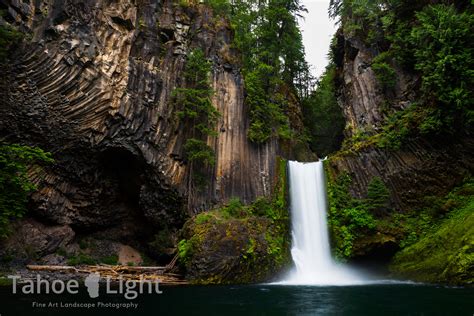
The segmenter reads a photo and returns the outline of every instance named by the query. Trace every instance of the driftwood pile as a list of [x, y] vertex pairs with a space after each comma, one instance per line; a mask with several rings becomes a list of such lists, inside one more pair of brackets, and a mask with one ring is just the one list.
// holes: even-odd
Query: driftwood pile
[[183, 280], [181, 275], [171, 272], [175, 265], [178, 258], [176, 255], [168, 265], [163, 267], [157, 266], [135, 266], [113, 265], [102, 265], [67, 266], [47, 265], [27, 265], [27, 269], [34, 271], [42, 271], [59, 272], [85, 274], [95, 273], [99, 273], [101, 278], [109, 278], [114, 281], [123, 280], [140, 280], [157, 281], [161, 284], [168, 285], [182, 285], [188, 283], [184, 280]]

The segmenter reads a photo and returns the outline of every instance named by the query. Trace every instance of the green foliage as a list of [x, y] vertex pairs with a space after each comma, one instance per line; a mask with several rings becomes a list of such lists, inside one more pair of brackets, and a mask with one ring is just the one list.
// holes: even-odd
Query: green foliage
[[355, 36], [365, 41], [366, 43], [371, 44], [378, 41], [383, 35], [381, 28], [377, 27], [381, 24], [381, 16], [384, 11], [383, 8], [382, 3], [388, 1], [378, 0], [330, 0], [329, 15], [334, 18], [340, 15], [344, 32], [344, 33], [351, 36]]
[[402, 213], [396, 212], [383, 213], [381, 217], [376, 219], [371, 215], [378, 208], [386, 208], [386, 202], [389, 192], [380, 178], [374, 177], [369, 184], [367, 190], [367, 199], [354, 199], [350, 194], [348, 189], [351, 182], [350, 176], [344, 173], [335, 178], [330, 178], [328, 183], [329, 205], [329, 219], [330, 229], [335, 245], [335, 251], [338, 258], [349, 258], [372, 241], [379, 242], [385, 240], [395, 244], [402, 249], [395, 257], [391, 266], [391, 270], [398, 275], [421, 281], [432, 282], [445, 282], [455, 284], [465, 284], [472, 283], [472, 268], [474, 261], [473, 251], [474, 247], [474, 212], [474, 181], [469, 177], [464, 184], [443, 197], [427, 197], [422, 208]]
[[390, 60], [389, 55], [386, 51], [376, 56], [373, 60], [371, 66], [373, 70], [380, 85], [385, 89], [393, 88], [396, 83], [396, 74], [394, 69], [389, 63]]
[[111, 265], [117, 265], [118, 263], [118, 259], [119, 259], [117, 255], [109, 255], [111, 256], [107, 256], [100, 259], [99, 262], [104, 264]]
[[194, 249], [196, 248], [195, 244], [199, 241], [198, 240], [197, 236], [193, 236], [190, 240], [182, 239], [178, 244], [178, 251], [179, 257], [182, 262], [186, 264], [192, 257], [194, 253]]
[[117, 265], [119, 259], [117, 255], [113, 254], [106, 256], [100, 257], [89, 253], [89, 249], [94, 246], [86, 240], [82, 239], [79, 244], [81, 250], [74, 254], [69, 253], [63, 248], [58, 249], [57, 254], [66, 258], [68, 265], [76, 266], [81, 265], [94, 265], [98, 264]]
[[185, 154], [187, 159], [192, 162], [195, 161], [206, 164], [211, 165], [215, 165], [215, 157], [213, 149], [207, 145], [205, 141], [200, 140], [192, 138], [186, 140], [184, 147]]
[[[413, 51], [416, 59], [415, 69], [420, 71], [422, 75], [422, 91], [427, 102], [440, 102], [443, 110], [451, 115], [459, 114], [460, 110], [465, 116], [472, 117], [474, 78], [474, 51], [471, 46], [474, 41], [474, 33], [472, 27], [474, 23], [474, 13], [466, 11], [459, 14], [453, 6], [441, 5], [435, 5], [427, 7], [416, 15], [418, 22], [411, 32], [411, 41], [418, 44]], [[469, 118], [458, 118], [463, 121]]]
[[275, 190], [273, 199], [273, 203], [276, 209], [280, 210], [279, 215], [279, 219], [286, 219], [288, 215], [287, 211], [289, 207], [288, 200], [288, 196], [287, 196], [289, 189], [287, 173], [287, 161], [281, 157], [277, 157], [277, 161], [278, 167], [277, 171], [278, 175], [278, 181]]
[[181, 109], [176, 113], [181, 120], [190, 125], [202, 135], [215, 135], [214, 127], [219, 114], [212, 104], [210, 98], [213, 93], [209, 81], [209, 74], [211, 70], [211, 63], [205, 57], [203, 51], [199, 49], [195, 49], [188, 54], [187, 61], [183, 74], [185, 81], [186, 88], [176, 88], [173, 92], [173, 102]]
[[69, 265], [73, 266], [84, 265], [93, 265], [97, 263], [98, 262], [89, 255], [82, 252], [79, 253], [79, 254], [72, 256], [67, 260], [68, 264]]
[[424, 136], [437, 135], [443, 132], [445, 118], [440, 110], [434, 107], [422, 106], [415, 102], [403, 110], [398, 111], [388, 116], [380, 132], [376, 133], [359, 130], [354, 132], [353, 136], [344, 140], [342, 148], [344, 150], [338, 154], [345, 154], [353, 152], [357, 152], [362, 149], [371, 146], [392, 150], [399, 150], [407, 140], [412, 139], [418, 136]]
[[183, 8], [188, 8], [191, 4], [192, 1], [188, 0], [179, 0], [178, 3], [179, 6]]
[[254, 238], [250, 238], [248, 243], [248, 247], [243, 256], [244, 259], [248, 259], [250, 257], [254, 255], [256, 246], [256, 242]]
[[221, 209], [221, 212], [227, 216], [228, 217], [232, 217], [239, 218], [246, 217], [247, 213], [247, 211], [244, 207], [239, 198], [234, 197], [230, 199], [228, 203]]
[[474, 264], [474, 211], [474, 183], [472, 179], [461, 187], [454, 190], [445, 197], [441, 208], [448, 206], [448, 214], [434, 225], [428, 225], [422, 234], [407, 242], [404, 249], [396, 255], [390, 268], [397, 275], [427, 282], [444, 282], [454, 284], [469, 284], [474, 282], [472, 271]]
[[[329, 210], [328, 219], [329, 227], [334, 245], [335, 256], [340, 260], [344, 260], [353, 256], [353, 244], [360, 238], [366, 235], [376, 227], [376, 222], [370, 211], [377, 206], [370, 200], [360, 200], [352, 197], [348, 190], [352, 180], [348, 173], [343, 173], [336, 178], [328, 180], [328, 194]], [[370, 193], [374, 196], [374, 190]]]
[[[278, 136], [283, 139], [288, 139], [291, 135], [287, 116], [284, 114], [283, 109], [286, 104], [285, 98], [271, 87], [277, 87], [279, 79], [276, 76], [274, 67], [263, 63], [258, 63], [253, 70], [246, 74], [245, 88], [247, 93], [246, 102], [250, 110], [250, 124], [248, 134], [249, 139], [256, 143], [263, 143], [269, 140], [273, 136]], [[267, 94], [271, 91], [275, 93], [271, 97]]]
[[191, 129], [191, 134], [187, 139], [184, 145], [184, 153], [185, 157], [191, 164], [191, 176], [198, 188], [202, 188], [206, 182], [206, 168], [215, 164], [215, 157], [213, 149], [208, 145], [206, 140], [208, 136], [216, 136], [215, 127], [219, 113], [212, 104], [211, 99], [212, 91], [209, 81], [209, 74], [211, 70], [211, 64], [205, 57], [204, 52], [200, 49], [196, 49], [187, 54], [187, 60], [183, 74], [185, 87], [176, 88], [173, 92], [173, 102], [178, 108], [177, 115], [184, 124]]
[[413, 211], [406, 214], [398, 215], [399, 220], [398, 224], [403, 228], [405, 237], [400, 244], [401, 248], [404, 248], [413, 244], [434, 230], [438, 229], [439, 225], [438, 223], [447, 217], [449, 217], [456, 213], [456, 210], [464, 208], [472, 202], [472, 198], [474, 195], [474, 181], [471, 177], [462, 185], [454, 189], [444, 197], [426, 197], [423, 210]]
[[473, 107], [474, 95], [474, 61], [472, 45], [474, 38], [472, 28], [474, 17], [472, 6], [460, 2], [444, 1], [438, 5], [430, 1], [376, 0], [331, 0], [330, 15], [340, 17], [345, 36], [362, 40], [372, 51], [380, 53], [374, 58], [371, 66], [380, 85], [386, 93], [388, 99], [392, 96], [388, 91], [396, 85], [396, 67], [406, 73], [413, 73], [421, 76], [421, 86], [414, 91], [416, 95], [413, 101], [416, 106], [412, 106], [388, 117], [382, 133], [373, 136], [362, 146], [358, 144], [350, 149], [356, 151], [368, 145], [375, 144], [382, 148], [399, 149], [408, 139], [444, 134], [448, 135], [466, 133], [472, 130], [474, 117]]
[[297, 18], [305, 10], [298, 0], [245, 1], [240, 0], [230, 2], [227, 6], [220, 2], [210, 5], [214, 7], [223, 8], [218, 10], [226, 13], [235, 32], [233, 46], [242, 53], [242, 68], [245, 81], [246, 97], [246, 103], [249, 110], [250, 124], [248, 132], [248, 137], [251, 141], [259, 144], [267, 142], [271, 137], [279, 137], [283, 139], [289, 139], [294, 137], [289, 125], [287, 109], [289, 95], [294, 95], [295, 88], [300, 96], [308, 92], [312, 78], [309, 73], [309, 68], [304, 58], [304, 50], [301, 33], [298, 27]]
[[367, 192], [367, 203], [368, 209], [373, 211], [380, 210], [384, 210], [387, 206], [390, 196], [389, 191], [380, 177], [373, 177], [368, 185]]
[[231, 5], [228, 0], [204, 0], [203, 2], [212, 8], [215, 14], [222, 15], [226, 15], [230, 13], [231, 9]]
[[20, 218], [25, 214], [27, 210], [26, 206], [29, 194], [36, 190], [36, 186], [28, 179], [27, 172], [29, 167], [36, 164], [46, 164], [54, 162], [50, 153], [45, 152], [39, 148], [24, 146], [16, 144], [0, 144], [0, 238], [6, 237], [10, 230], [9, 226], [10, 222], [16, 218]]
[[9, 286], [8, 287], [12, 286], [13, 282], [13, 280], [5, 276], [4, 278], [4, 276], [0, 276], [0, 287], [5, 287]]
[[399, 149], [405, 141], [410, 137], [414, 137], [417, 135], [423, 135], [436, 134], [440, 132], [443, 125], [443, 118], [440, 111], [438, 109], [431, 107], [423, 107], [417, 104], [413, 104], [404, 110], [396, 112], [388, 118], [382, 132], [379, 136], [377, 142], [378, 147], [393, 149]]
[[210, 221], [215, 218], [212, 214], [208, 213], [201, 213], [197, 215], [196, 214], [195, 223], [199, 225], [204, 224]]
[[309, 137], [309, 143], [312, 150], [321, 156], [325, 156], [339, 148], [343, 135], [342, 135], [345, 123], [342, 111], [337, 102], [336, 96], [335, 81], [336, 68], [334, 64], [330, 64], [326, 69], [325, 73], [320, 78], [315, 91], [308, 97], [302, 100], [303, 118]]
[[270, 218], [273, 218], [273, 208], [271, 203], [267, 198], [261, 197], [259, 197], [251, 204], [249, 212], [254, 215], [257, 216], [266, 216]]
[[5, 61], [9, 53], [15, 45], [23, 39], [23, 34], [20, 32], [9, 26], [0, 26], [0, 63]]
[[[286, 160], [278, 159], [278, 177], [276, 187], [271, 199], [264, 197], [257, 198], [251, 205], [243, 205], [239, 198], [232, 198], [224, 207], [199, 214], [185, 224], [184, 230], [192, 233], [186, 234], [187, 238], [180, 241], [178, 247], [180, 262], [188, 269], [194, 269], [193, 260], [201, 262], [206, 259], [200, 258], [204, 252], [212, 250], [211, 256], [217, 253], [221, 253], [223, 248], [229, 250], [230, 255], [225, 252], [225, 256], [234, 256], [237, 252], [241, 259], [238, 267], [244, 271], [238, 275], [238, 282], [254, 282], [259, 275], [266, 275], [270, 272], [282, 267], [289, 262], [289, 222], [286, 195], [287, 188], [286, 169]], [[222, 283], [231, 275], [214, 275], [198, 280], [204, 283]]]
[[412, 56], [407, 64], [411, 65], [422, 77], [422, 84], [421, 88], [423, 105], [434, 107], [441, 113], [436, 120], [441, 122], [443, 130], [450, 132], [457, 130], [459, 126], [472, 126], [472, 116], [474, 77], [472, 70], [474, 65], [473, 49], [471, 44], [474, 39], [472, 28], [474, 17], [473, 10], [459, 11], [452, 5], [437, 4], [420, 7], [418, 11], [414, 13], [413, 19], [415, 23], [402, 25], [407, 29], [397, 39], [397, 45], [393, 49], [395, 54], [401, 53], [402, 48]]

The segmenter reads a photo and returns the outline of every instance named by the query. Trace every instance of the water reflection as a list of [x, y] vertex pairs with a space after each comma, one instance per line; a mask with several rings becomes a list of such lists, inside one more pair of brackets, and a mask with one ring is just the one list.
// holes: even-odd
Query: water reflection
[[33, 301], [46, 302], [52, 301], [73, 302], [129, 302], [118, 296], [101, 296], [97, 299], [91, 299], [83, 295], [57, 296], [47, 295], [39, 296], [14, 296], [9, 288], [0, 288], [1, 312], [5, 315], [102, 315], [245, 315], [394, 315], [471, 315], [474, 310], [474, 288], [451, 288], [411, 284], [394, 284], [392, 285], [379, 285], [339, 287], [290, 286], [268, 285], [242, 286], [207, 286], [169, 287], [163, 289], [164, 294], [140, 296], [132, 302], [139, 304], [137, 310], [113, 309], [63, 309], [59, 308], [35, 309], [30, 306]]

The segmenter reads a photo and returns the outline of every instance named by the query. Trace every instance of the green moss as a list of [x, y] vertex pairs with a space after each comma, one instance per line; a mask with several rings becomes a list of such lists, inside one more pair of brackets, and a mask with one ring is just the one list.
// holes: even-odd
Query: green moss
[[351, 137], [345, 139], [340, 151], [335, 153], [334, 157], [339, 157], [353, 155], [370, 148], [380, 148], [394, 151], [398, 150], [411, 139], [421, 136], [437, 135], [443, 132], [444, 120], [442, 116], [442, 112], [434, 107], [428, 106], [422, 106], [417, 103], [413, 103], [403, 110], [398, 111], [388, 116], [381, 127], [381, 131], [377, 132], [364, 130], [359, 129], [353, 132]]
[[97, 263], [98, 262], [89, 255], [81, 252], [79, 254], [72, 256], [67, 260], [68, 264], [69, 265], [73, 266], [84, 265], [93, 265]]
[[195, 220], [197, 224], [203, 224], [209, 221], [213, 218], [213, 215], [209, 213], [201, 213], [196, 216]]
[[461, 206], [456, 207], [447, 218], [442, 220], [439, 224], [429, 229], [422, 238], [410, 246], [404, 249], [396, 255], [390, 268], [393, 273], [400, 276], [427, 282], [439, 282], [457, 284], [472, 284], [474, 279], [474, 198], [471, 194], [470, 196], [464, 198]]
[[394, 259], [390, 269], [398, 276], [428, 282], [439, 282], [457, 284], [471, 284], [474, 280], [474, 181], [469, 179], [462, 185], [443, 197], [426, 197], [422, 208], [401, 213], [390, 211], [387, 204], [389, 192], [380, 178], [373, 178], [368, 187], [367, 199], [354, 199], [349, 192], [349, 187], [352, 181], [350, 176], [345, 173], [335, 176], [326, 162], [328, 173], [329, 225], [336, 256], [344, 260], [370, 251], [371, 247], [388, 243], [397, 246], [401, 249]]
[[100, 259], [99, 258], [99, 263], [101, 263], [111, 265], [117, 265], [118, 263], [118, 259], [119, 259], [117, 255], [112, 255], [104, 257]]

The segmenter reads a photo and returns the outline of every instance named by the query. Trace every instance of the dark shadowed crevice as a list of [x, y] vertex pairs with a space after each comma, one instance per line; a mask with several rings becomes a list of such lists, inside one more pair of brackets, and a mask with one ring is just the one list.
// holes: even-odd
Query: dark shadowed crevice
[[116, 196], [118, 203], [123, 203], [128, 207], [136, 211], [139, 211], [139, 200], [140, 190], [143, 180], [143, 172], [144, 166], [133, 154], [126, 150], [118, 148], [104, 150], [100, 157], [100, 163], [104, 176], [117, 183], [118, 189]]

